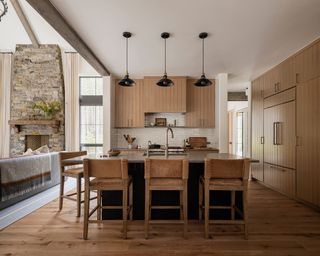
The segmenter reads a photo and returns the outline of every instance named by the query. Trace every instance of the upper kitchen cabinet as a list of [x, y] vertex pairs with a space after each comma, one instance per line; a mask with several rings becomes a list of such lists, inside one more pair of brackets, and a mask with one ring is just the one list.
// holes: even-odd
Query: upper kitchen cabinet
[[277, 67], [274, 68], [263, 75], [264, 79], [264, 91], [263, 93], [264, 97], [268, 97], [276, 93], [279, 79], [279, 71]]
[[166, 112], [187, 112], [186, 89], [187, 77], [169, 77], [175, 84], [171, 87], [161, 87], [156, 84], [162, 77], [145, 77], [144, 82], [143, 111], [147, 113]]
[[295, 59], [291, 57], [284, 61], [280, 64], [265, 74], [264, 77], [265, 81], [264, 86], [264, 96], [265, 98], [270, 96], [288, 89], [295, 86], [294, 60]]
[[302, 83], [320, 76], [320, 41], [316, 42], [318, 43], [314, 43], [296, 55], [294, 59], [294, 66], [296, 79], [296, 83]]
[[135, 79], [136, 84], [131, 87], [126, 87], [118, 85], [118, 81], [115, 82], [115, 127], [119, 128], [130, 127], [144, 127], [144, 113], [142, 108], [143, 98], [143, 79]]
[[252, 82], [252, 155], [252, 159], [260, 161], [257, 163], [253, 163], [251, 166], [252, 173], [252, 177], [261, 181], [263, 181], [263, 145], [264, 141], [263, 124], [263, 114], [264, 110], [263, 105], [263, 93], [264, 77], [262, 76]]
[[187, 103], [186, 123], [186, 127], [209, 128], [215, 128], [215, 84], [213, 79], [212, 81], [212, 85], [205, 87], [198, 87], [193, 84], [197, 81], [193, 79], [187, 79], [187, 99], [188, 105]]

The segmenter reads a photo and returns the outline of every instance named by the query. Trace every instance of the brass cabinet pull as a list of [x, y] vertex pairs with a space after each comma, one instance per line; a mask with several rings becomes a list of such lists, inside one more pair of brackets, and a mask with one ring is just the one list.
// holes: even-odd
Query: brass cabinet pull
[[299, 73], [296, 73], [295, 81], [296, 79], [296, 81], [294, 82], [299, 83]]
[[261, 136], [260, 139], [260, 144], [264, 144], [264, 136]]

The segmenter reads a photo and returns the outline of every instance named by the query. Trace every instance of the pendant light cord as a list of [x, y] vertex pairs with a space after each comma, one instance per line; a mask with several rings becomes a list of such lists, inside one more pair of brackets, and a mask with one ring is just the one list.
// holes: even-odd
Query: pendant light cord
[[128, 38], [126, 38], [126, 75], [128, 75]]
[[204, 39], [202, 39], [202, 73], [204, 76]]
[[164, 39], [165, 47], [164, 56], [165, 64], [164, 75], [167, 75], [166, 68], [166, 39]]

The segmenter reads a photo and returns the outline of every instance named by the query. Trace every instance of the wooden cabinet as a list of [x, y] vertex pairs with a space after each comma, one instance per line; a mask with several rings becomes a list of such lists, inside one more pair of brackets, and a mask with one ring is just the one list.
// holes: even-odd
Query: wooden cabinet
[[215, 84], [213, 79], [212, 81], [212, 85], [205, 87], [198, 87], [194, 85], [196, 80], [192, 79], [187, 79], [187, 104], [186, 123], [186, 127], [211, 128], [215, 128]]
[[295, 81], [294, 62], [294, 58], [292, 57], [290, 57], [279, 65], [278, 67], [279, 73], [279, 82], [277, 88], [277, 92], [280, 92], [286, 90], [295, 86]]
[[[295, 148], [296, 144], [295, 119], [295, 90], [294, 88], [290, 90], [269, 98], [264, 103], [264, 134], [265, 138], [264, 153], [264, 162], [283, 167], [295, 169]], [[279, 100], [273, 100], [274, 97]], [[270, 105], [271, 101], [274, 105]]]
[[293, 197], [295, 196], [295, 191], [296, 185], [295, 187], [296, 179], [296, 172], [294, 169], [290, 169], [273, 165], [267, 164], [265, 164], [264, 169], [264, 182], [269, 186], [281, 192]]
[[296, 77], [296, 83], [303, 83], [311, 79], [313, 79], [319, 76], [320, 76], [320, 43], [318, 40], [318, 42], [311, 45], [296, 55], [294, 59], [294, 66]]
[[115, 82], [115, 127], [119, 128], [134, 127], [144, 127], [144, 113], [142, 108], [143, 84], [143, 80], [135, 79], [136, 85], [130, 87], [126, 87], [118, 85], [118, 81]]
[[294, 60], [295, 59], [291, 57], [286, 60], [265, 74], [264, 77], [265, 81], [264, 86], [264, 96], [265, 98], [281, 92], [295, 86]]
[[263, 134], [263, 89], [264, 77], [260, 77], [262, 78], [257, 79], [252, 82], [252, 130], [251, 128], [252, 134], [252, 153], [251, 155], [254, 160], [258, 160], [260, 163], [252, 163], [251, 168], [252, 177], [261, 181], [263, 181], [263, 142], [264, 139]]
[[263, 94], [265, 98], [270, 96], [276, 93], [279, 80], [279, 69], [276, 67], [269, 71], [264, 75], [264, 92]]
[[290, 196], [295, 196], [295, 191], [296, 185], [295, 181], [296, 165], [296, 137], [295, 124], [296, 126], [295, 117], [295, 88], [293, 88], [268, 98], [264, 102], [264, 135], [265, 139], [264, 150], [264, 183]]
[[297, 86], [297, 141], [298, 139], [297, 148], [297, 197], [311, 203], [320, 206], [320, 99], [320, 77], [303, 83], [299, 83]]
[[143, 108], [144, 112], [154, 113], [159, 112], [187, 112], [186, 92], [186, 88], [187, 78], [185, 77], [169, 77], [174, 81], [174, 86], [170, 87], [161, 87], [156, 84], [160, 79], [160, 77], [144, 77], [144, 87]]

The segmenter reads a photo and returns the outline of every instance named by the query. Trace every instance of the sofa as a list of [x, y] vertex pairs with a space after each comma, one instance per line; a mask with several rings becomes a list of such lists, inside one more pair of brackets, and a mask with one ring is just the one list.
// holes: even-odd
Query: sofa
[[59, 153], [55, 152], [37, 155], [25, 156], [12, 158], [0, 159], [0, 210], [32, 196], [60, 183]]

